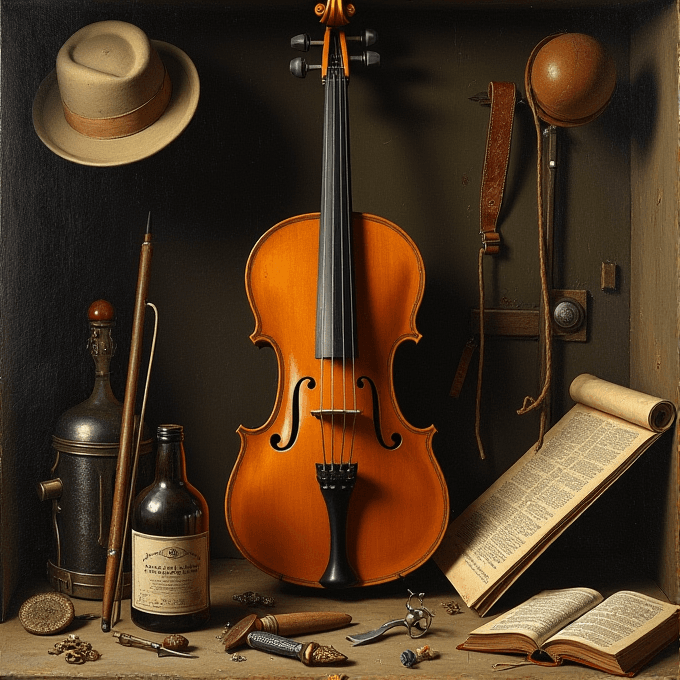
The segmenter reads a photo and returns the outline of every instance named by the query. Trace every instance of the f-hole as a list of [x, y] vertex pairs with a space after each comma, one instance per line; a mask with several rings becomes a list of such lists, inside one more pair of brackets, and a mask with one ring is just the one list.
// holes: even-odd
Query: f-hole
[[273, 434], [270, 439], [271, 446], [276, 450], [282, 452], [289, 450], [295, 443], [299, 433], [300, 421], [300, 391], [304, 383], [308, 383], [308, 389], [314, 389], [316, 385], [315, 379], [309, 377], [302, 377], [296, 384], [294, 390], [292, 404], [292, 427], [290, 437], [287, 444], [281, 445], [282, 438], [280, 434]]
[[381, 446], [388, 450], [395, 450], [401, 445], [402, 441], [401, 435], [397, 433], [393, 433], [389, 436], [393, 444], [391, 446], [387, 445], [382, 435], [380, 412], [380, 402], [376, 387], [372, 379], [367, 376], [362, 376], [356, 381], [359, 388], [364, 388], [364, 380], [368, 383], [371, 388], [372, 401], [373, 405], [373, 420], [376, 437]]

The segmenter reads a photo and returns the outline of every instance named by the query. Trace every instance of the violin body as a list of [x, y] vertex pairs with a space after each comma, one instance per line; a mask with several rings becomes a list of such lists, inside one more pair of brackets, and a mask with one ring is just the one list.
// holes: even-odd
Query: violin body
[[[424, 266], [416, 245], [398, 226], [382, 218], [352, 211], [349, 166], [349, 122], [347, 89], [350, 59], [343, 29], [348, 19], [340, 0], [330, 0], [326, 6], [318, 2], [315, 10], [327, 24], [321, 70], [325, 93], [321, 210], [278, 223], [261, 237], [251, 253], [246, 270], [246, 290], [256, 322], [251, 338], [256, 345], [273, 347], [278, 360], [278, 388], [272, 415], [260, 429], [239, 428], [241, 449], [227, 487], [225, 506], [227, 525], [234, 542], [244, 556], [267, 574], [296, 584], [336, 588], [377, 584], [399, 578], [421, 565], [437, 549], [448, 523], [448, 491], [431, 446], [435, 428], [417, 429], [404, 420], [391, 383], [395, 354], [402, 341], [421, 339], [414, 322], [424, 292]], [[308, 67], [300, 58], [290, 63], [293, 74], [303, 77]], [[291, 42], [306, 48], [311, 41], [300, 35]], [[375, 32], [365, 31], [364, 44], [373, 44]], [[376, 53], [364, 53], [363, 62], [376, 63]]]
[[[238, 428], [243, 444], [226, 492], [227, 522], [233, 539], [244, 556], [266, 573], [282, 580], [317, 587], [328, 560], [330, 542], [329, 519], [315, 474], [315, 465], [323, 458], [319, 419], [309, 415], [320, 403], [319, 389], [347, 389], [340, 376], [322, 378], [315, 354], [313, 329], [316, 316], [317, 261], [319, 214], [308, 214], [281, 222], [263, 236], [252, 251], [246, 270], [247, 293], [257, 324], [251, 339], [259, 346], [272, 346], [278, 358], [278, 392], [271, 418], [259, 429]], [[424, 266], [414, 242], [397, 225], [376, 216], [354, 213], [353, 222], [359, 352], [353, 366], [354, 378], [369, 377], [376, 391], [379, 414], [375, 413], [373, 388], [366, 379], [356, 390], [359, 410], [354, 434], [335, 423], [335, 449], [341, 450], [339, 439], [353, 437], [358, 473], [347, 516], [347, 554], [360, 586], [394, 580], [420, 566], [436, 549], [446, 528], [449, 510], [446, 484], [430, 445], [436, 428], [418, 429], [409, 425], [399, 410], [392, 386], [392, 367], [397, 348], [403, 340], [419, 340], [414, 319], [424, 291]], [[378, 417], [384, 442], [393, 447], [392, 434], [400, 434], [401, 444], [391, 451], [377, 442], [374, 416]], [[287, 451], [272, 447], [272, 436], [286, 444], [295, 435], [295, 444]], [[347, 370], [336, 359], [335, 373]]]

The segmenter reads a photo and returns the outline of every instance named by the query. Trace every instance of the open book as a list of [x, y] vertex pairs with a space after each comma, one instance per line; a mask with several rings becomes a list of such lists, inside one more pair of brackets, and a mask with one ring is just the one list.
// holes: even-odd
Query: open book
[[576, 405], [546, 434], [542, 448], [532, 447], [484, 493], [450, 524], [434, 559], [468, 606], [482, 616], [550, 544], [587, 508], [674, 422], [675, 408], [672, 403], [584, 374], [572, 381], [570, 394]]
[[604, 600], [597, 591], [586, 588], [544, 591], [492, 621], [473, 631], [457, 649], [476, 651], [526, 654], [527, 660], [543, 665], [560, 665], [566, 659], [617, 675], [632, 676], [655, 655], [679, 636], [678, 606], [635, 592], [621, 591]]

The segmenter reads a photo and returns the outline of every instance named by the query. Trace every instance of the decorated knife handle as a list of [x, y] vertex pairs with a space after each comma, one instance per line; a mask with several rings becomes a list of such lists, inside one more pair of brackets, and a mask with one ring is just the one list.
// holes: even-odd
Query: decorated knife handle
[[247, 643], [251, 648], [266, 652], [297, 659], [308, 666], [332, 665], [346, 661], [347, 657], [331, 646], [324, 646], [314, 642], [302, 643], [270, 633], [262, 631], [253, 631], [247, 635]]
[[302, 643], [270, 633], [262, 631], [253, 631], [247, 635], [247, 643], [251, 648], [282, 656], [299, 659], [301, 651], [305, 645]]

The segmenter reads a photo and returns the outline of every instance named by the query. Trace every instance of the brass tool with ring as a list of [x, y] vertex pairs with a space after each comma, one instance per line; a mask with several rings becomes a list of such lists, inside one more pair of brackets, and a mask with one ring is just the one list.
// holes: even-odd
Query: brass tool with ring
[[421, 637], [426, 634], [430, 627], [434, 613], [425, 607], [423, 603], [424, 592], [417, 595], [420, 603], [420, 607], [412, 607], [411, 602], [412, 598], [417, 596], [409, 589], [409, 597], [406, 603], [407, 613], [406, 618], [392, 620], [387, 622], [378, 628], [369, 632], [346, 636], [346, 639], [353, 643], [354, 646], [369, 643], [383, 635], [384, 633], [392, 628], [400, 626], [406, 627], [410, 637], [414, 639]]

